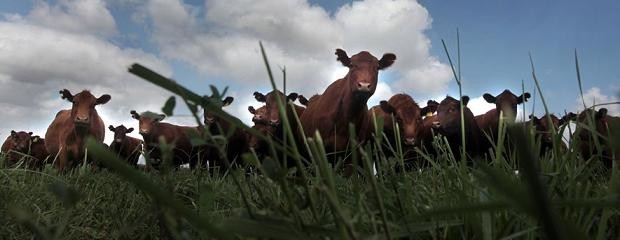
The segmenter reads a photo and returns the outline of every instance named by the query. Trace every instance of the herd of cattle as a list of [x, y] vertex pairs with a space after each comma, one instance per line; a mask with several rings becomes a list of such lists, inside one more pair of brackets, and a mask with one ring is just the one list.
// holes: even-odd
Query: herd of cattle
[[[529, 92], [518, 96], [507, 90], [495, 96], [487, 93], [483, 96], [488, 103], [495, 104], [495, 108], [482, 115], [474, 116], [467, 106], [469, 97], [463, 96], [460, 100], [448, 96], [440, 102], [428, 101], [425, 107], [421, 107], [408, 94], [398, 94], [368, 110], [367, 101], [374, 93], [378, 82], [378, 72], [392, 65], [397, 57], [391, 53], [385, 53], [380, 60], [364, 50], [350, 58], [344, 50], [336, 49], [337, 60], [350, 69], [345, 76], [329, 85], [325, 91], [308, 99], [295, 93], [285, 95], [277, 90], [264, 94], [255, 91], [254, 98], [265, 105], [257, 109], [247, 108], [253, 115], [254, 131], [245, 131], [211, 111], [204, 109], [204, 126], [193, 127], [176, 125], [164, 122], [165, 115], [148, 112], [139, 113], [132, 110], [129, 115], [138, 121], [139, 130], [142, 140], [127, 136], [134, 128], [109, 125], [109, 130], [114, 132], [114, 139], [109, 148], [132, 165], [137, 165], [139, 155], [148, 153], [150, 159], [157, 160], [162, 158], [161, 141], [171, 145], [174, 166], [189, 163], [190, 167], [223, 166], [224, 162], [238, 160], [242, 153], [253, 151], [262, 157], [272, 152], [267, 140], [249, 132], [258, 132], [265, 136], [271, 136], [274, 141], [282, 141], [284, 126], [278, 107], [278, 101], [290, 104], [285, 110], [295, 137], [298, 142], [303, 136], [313, 137], [317, 131], [322, 137], [327, 152], [340, 152], [355, 148], [350, 143], [370, 141], [375, 130], [374, 117], [384, 119], [383, 132], [391, 145], [400, 144], [406, 149], [420, 148], [432, 154], [434, 136], [445, 136], [453, 153], [457, 154], [464, 144], [469, 157], [483, 156], [498, 137], [500, 114], [509, 122], [515, 121], [518, 104], [525, 102], [530, 96]], [[86, 155], [85, 139], [89, 136], [103, 144], [105, 125], [94, 107], [109, 102], [112, 96], [105, 94], [97, 98], [86, 90], [74, 95], [68, 89], [60, 90], [61, 97], [72, 103], [72, 109], [60, 110], [48, 128], [44, 139], [24, 131], [13, 131], [1, 147], [8, 165], [20, 163], [34, 169], [41, 169], [46, 162], [51, 163], [60, 170], [70, 169], [89, 159]], [[551, 148], [553, 135], [563, 125], [573, 121], [578, 122], [577, 132], [572, 137], [580, 141], [579, 150], [582, 159], [588, 159], [599, 150], [593, 148], [595, 141], [601, 145], [605, 165], [610, 166], [613, 158], [613, 151], [608, 141], [611, 125], [615, 124], [617, 117], [607, 116], [607, 109], [602, 108], [597, 111], [587, 109], [578, 115], [571, 113], [559, 118], [553, 115], [538, 118], [532, 115], [526, 124], [534, 129], [542, 145], [541, 154]], [[227, 143], [224, 148], [208, 145], [192, 146], [191, 136], [202, 136], [207, 130], [210, 136], [226, 136]], [[212, 97], [211, 102], [222, 108], [234, 102], [232, 96], [223, 99]], [[461, 137], [461, 102], [463, 106], [465, 145]], [[580, 126], [592, 121], [597, 134]], [[354, 128], [356, 140], [350, 139], [350, 123]], [[295, 114], [300, 118], [301, 127], [295, 120]], [[293, 104], [297, 100], [301, 105]], [[394, 136], [397, 131], [401, 136]]]

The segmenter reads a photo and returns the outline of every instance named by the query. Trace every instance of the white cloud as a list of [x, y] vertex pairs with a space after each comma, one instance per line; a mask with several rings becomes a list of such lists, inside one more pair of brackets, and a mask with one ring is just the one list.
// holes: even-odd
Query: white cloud
[[100, 36], [108, 37], [117, 33], [116, 24], [113, 17], [106, 7], [106, 3], [101, 0], [59, 0], [56, 5], [51, 5], [44, 1], [36, 0], [34, 7], [26, 16], [22, 17], [18, 15], [12, 15], [12, 21], [18, 20], [42, 26], [47, 28], [74, 33], [88, 33]]
[[343, 6], [331, 16], [322, 8], [302, 0], [281, 1], [271, 0], [260, 1], [240, 0], [235, 1], [207, 0], [200, 10], [177, 1], [150, 0], [147, 7], [153, 26], [153, 38], [161, 48], [163, 54], [169, 58], [183, 61], [208, 74], [257, 87], [268, 85], [267, 77], [258, 46], [258, 41], [263, 41], [273, 69], [286, 65], [290, 89], [309, 95], [323, 91], [328, 84], [343, 76], [334, 77], [333, 73], [345, 68], [335, 60], [334, 48], [343, 48], [351, 55], [366, 49], [379, 58], [388, 51], [397, 54], [397, 60], [393, 67], [387, 70], [397, 77], [394, 85], [408, 93], [434, 94], [444, 90], [451, 76], [448, 67], [429, 55], [430, 41], [423, 32], [430, 28], [431, 19], [427, 10], [415, 1], [407, 0], [388, 1], [374, 0], [359, 1]]
[[[575, 103], [574, 109], [576, 113], [580, 112], [584, 109], [583, 106], [583, 102], [584, 100], [587, 108], [595, 104], [599, 104], [615, 102], [620, 102], [620, 98], [613, 96], [608, 96], [602, 93], [600, 88], [594, 87], [589, 89], [584, 93], [582, 102], [582, 98], [576, 98]], [[620, 104], [614, 104], [610, 105], [600, 106], [596, 109], [604, 108], [603, 107], [608, 109], [608, 114], [615, 116], [620, 116]]]
[[389, 85], [383, 82], [379, 82], [378, 84], [375, 92], [368, 101], [368, 106], [369, 108], [380, 104], [378, 103], [383, 100], [388, 100], [396, 93], [394, 93]]
[[29, 130], [43, 136], [47, 127], [57, 112], [62, 109], [70, 108], [70, 103], [60, 98], [58, 91], [64, 88], [71, 90], [74, 94], [84, 89], [89, 89], [97, 97], [106, 93], [112, 95], [112, 101], [97, 108], [105, 123], [114, 125], [130, 123], [129, 109], [144, 110], [149, 109], [158, 110], [169, 94], [127, 72], [127, 67], [134, 62], [139, 62], [167, 76], [171, 73], [170, 67], [164, 62], [152, 55], [136, 49], [122, 48], [89, 33], [71, 33], [26, 22], [0, 22], [0, 30], [3, 34], [0, 38], [0, 109], [3, 113], [0, 117], [0, 138], [4, 138], [10, 130]]
[[486, 101], [483, 97], [478, 97], [476, 98], [470, 98], [470, 100], [467, 105], [467, 107], [471, 110], [474, 115], [479, 115], [484, 114], [488, 111], [495, 108], [495, 105], [487, 102]]

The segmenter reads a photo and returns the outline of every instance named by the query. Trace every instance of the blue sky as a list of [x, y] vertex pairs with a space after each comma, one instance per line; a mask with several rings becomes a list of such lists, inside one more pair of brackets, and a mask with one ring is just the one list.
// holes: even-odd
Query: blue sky
[[[236, 99], [229, 111], [248, 121], [247, 105], [259, 106], [250, 95], [255, 90], [266, 91], [269, 87], [266, 74], [257, 50], [259, 40], [264, 42], [278, 77], [277, 66], [285, 65], [289, 71], [290, 89], [308, 95], [319, 92], [347, 71], [335, 61], [334, 48], [343, 48], [352, 55], [361, 50], [369, 50], [379, 58], [385, 52], [394, 52], [398, 58], [395, 66], [380, 74], [381, 87], [370, 102], [375, 103], [399, 92], [409, 93], [420, 102], [458, 94], [440, 39], [445, 40], [454, 58], [456, 53], [456, 28], [460, 29], [464, 93], [475, 99], [472, 103], [475, 113], [482, 113], [492, 107], [479, 98], [484, 93], [497, 94], [507, 88], [519, 93], [522, 79], [528, 92], [534, 90], [528, 54], [532, 54], [541, 86], [552, 112], [578, 111], [578, 92], [573, 53], [577, 48], [587, 101], [618, 101], [620, 76], [617, 72], [620, 36], [617, 27], [620, 22], [620, 3], [613, 1], [564, 1], [560, 3], [549, 1], [412, 1], [404, 0], [392, 1], [370, 0], [352, 2], [343, 0], [329, 1], [229, 1], [209, 0], [205, 1], [117, 0], [69, 0], [47, 1], [4, 0], [0, 5], [0, 27], [7, 35], [0, 38], [0, 63], [0, 78], [1, 92], [0, 110], [10, 113], [0, 118], [6, 124], [0, 127], [0, 137], [11, 129], [23, 129], [25, 124], [42, 134], [56, 111], [69, 105], [56, 96], [56, 89], [68, 87], [75, 91], [85, 88], [111, 93], [114, 97], [109, 106], [99, 107], [107, 124], [134, 124], [126, 113], [129, 109], [158, 111], [168, 94], [149, 86], [124, 71], [124, 67], [135, 61], [142, 62], [197, 92], [207, 93], [209, 83], [219, 87], [230, 86], [230, 92]], [[40, 50], [60, 47], [58, 41], [68, 44], [66, 52]], [[76, 69], [93, 70], [85, 78], [70, 71]], [[41, 49], [19, 46], [18, 41], [24, 41], [26, 46], [41, 44]], [[42, 62], [49, 64], [33, 69], [27, 64]], [[535, 111], [540, 115], [542, 111], [539, 99]], [[613, 106], [610, 113], [619, 114], [620, 108]], [[179, 117], [169, 120], [188, 123]], [[30, 97], [32, 91], [41, 93]]]

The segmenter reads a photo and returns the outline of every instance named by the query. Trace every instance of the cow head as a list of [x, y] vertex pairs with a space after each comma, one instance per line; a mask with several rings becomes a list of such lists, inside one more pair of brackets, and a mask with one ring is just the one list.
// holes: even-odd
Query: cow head
[[12, 150], [19, 152], [26, 153], [29, 151], [31, 144], [40, 140], [39, 136], [32, 136], [33, 132], [27, 132], [21, 131], [17, 132], [15, 131], [11, 131], [11, 140], [10, 140], [13, 147]]
[[427, 102], [427, 106], [421, 109], [421, 115], [425, 116], [427, 117], [432, 115], [436, 112], [439, 105], [439, 103], [433, 100], [428, 100]]
[[[246, 135], [248, 147], [255, 150], [267, 148], [267, 145], [269, 143], [261, 139], [255, 135], [250, 133], [246, 133], [248, 134]], [[257, 131], [264, 136], [272, 136], [275, 132], [275, 127], [267, 124], [256, 124], [251, 128]]]
[[461, 122], [460, 101], [463, 105], [465, 125], [469, 125], [467, 123], [473, 119], [473, 115], [470, 110], [466, 107], [469, 100], [469, 96], [462, 96], [461, 101], [455, 99], [449, 96], [447, 96], [439, 105], [437, 109], [437, 116], [439, 123], [439, 128], [440, 128], [447, 133], [452, 134], [460, 134]]
[[98, 98], [94, 97], [87, 89], [73, 96], [68, 89], [64, 89], [59, 92], [61, 94], [61, 98], [65, 99], [73, 104], [71, 112], [71, 117], [76, 126], [88, 126], [92, 118], [94, 118], [96, 113], [95, 106], [98, 105], [107, 103], [111, 98], [111, 95], [105, 94]]
[[[589, 108], [580, 113], [577, 117], [577, 122], [586, 125], [590, 125], [590, 120], [587, 119], [590, 118], [594, 120], [593, 124], [597, 132], [607, 137], [608, 131], [607, 114], [608, 110], [606, 108], [602, 108], [597, 111]], [[586, 131], [581, 131], [581, 134], [590, 134]]]
[[134, 119], [138, 120], [139, 122], [139, 133], [144, 136], [150, 134], [153, 130], [157, 124], [165, 118], [165, 115], [161, 114], [156, 114], [151, 112], [147, 112], [140, 114], [138, 114], [135, 110], [131, 110], [130, 113]]
[[109, 130], [113, 132], [114, 132], [114, 139], [113, 141], [117, 143], [121, 143], [125, 138], [127, 133], [131, 133], [134, 129], [135, 128], [127, 128], [123, 125], [120, 125], [116, 127], [109, 125]]
[[266, 110], [266, 106], [263, 106], [257, 109], [249, 105], [248, 110], [253, 116], [252, 121], [256, 124], [268, 124], [266, 117], [267, 112]]
[[278, 90], [274, 90], [265, 95], [258, 92], [252, 93], [257, 101], [265, 103], [265, 108], [266, 116], [268, 123], [274, 126], [278, 126], [280, 123], [280, 116], [278, 108], [277, 100], [278, 96], [287, 109], [289, 108], [288, 103], [290, 101], [294, 101], [300, 96], [296, 93], [291, 93], [287, 96]]
[[542, 141], [549, 143], [552, 141], [553, 134], [554, 130], [557, 133], [561, 124], [559, 119], [553, 114], [548, 116], [552, 122], [550, 122], [546, 115], [541, 118], [537, 118], [536, 116], [530, 115], [529, 117], [532, 123], [535, 127], [536, 131], [541, 137]]
[[[416, 102], [407, 94], [396, 94], [389, 99], [389, 101], [381, 101], [380, 104], [382, 110], [387, 113], [393, 116], [400, 129], [401, 137], [406, 145], [413, 145], [416, 143], [416, 139], [419, 130], [422, 126], [422, 111]], [[389, 126], [393, 123], [390, 121], [384, 122]]]
[[[209, 101], [221, 110], [222, 108], [230, 105], [234, 100], [234, 98], [230, 96], [227, 97], [222, 100], [213, 96], [209, 97], [208, 96], [204, 96], [204, 98], [208, 99]], [[208, 126], [213, 124], [219, 122], [219, 117], [207, 108], [204, 108], [204, 122], [205, 126]]]
[[336, 49], [337, 60], [341, 62], [344, 66], [349, 68], [349, 72], [347, 74], [348, 84], [357, 98], [365, 101], [375, 93], [378, 80], [378, 71], [386, 68], [392, 65], [396, 59], [395, 55], [391, 53], [387, 53], [379, 60], [368, 52], [363, 51], [349, 58], [344, 50], [340, 49]]
[[492, 96], [491, 94], [487, 93], [483, 94], [483, 98], [489, 103], [495, 104], [497, 109], [498, 113], [501, 111], [509, 122], [514, 122], [516, 118], [517, 109], [517, 105], [527, 101], [528, 98], [530, 98], [530, 93], [526, 92], [518, 97], [506, 88], [503, 92], [496, 96]]

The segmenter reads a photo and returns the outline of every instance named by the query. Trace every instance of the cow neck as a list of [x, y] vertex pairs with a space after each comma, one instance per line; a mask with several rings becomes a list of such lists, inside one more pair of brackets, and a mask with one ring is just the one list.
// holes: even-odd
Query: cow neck
[[[349, 87], [348, 83], [350, 80], [348, 73], [343, 80], [344, 84], [347, 84], [345, 88], [342, 88], [340, 94], [341, 98], [338, 99], [338, 111], [336, 117], [342, 119], [353, 120], [355, 119], [359, 121], [362, 119], [355, 117], [362, 116], [367, 113], [368, 109], [367, 104], [368, 99], [362, 100], [358, 99], [355, 95], [352, 89]], [[353, 123], [357, 126], [359, 124]], [[336, 122], [341, 122], [340, 120]], [[348, 122], [345, 123], [348, 125]]]

